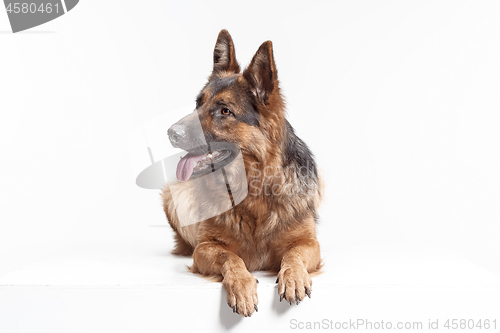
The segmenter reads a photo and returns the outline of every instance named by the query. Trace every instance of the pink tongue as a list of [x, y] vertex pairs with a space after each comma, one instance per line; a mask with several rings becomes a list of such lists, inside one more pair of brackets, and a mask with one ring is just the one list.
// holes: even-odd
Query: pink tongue
[[176, 176], [178, 180], [182, 182], [186, 182], [191, 176], [193, 172], [195, 164], [199, 161], [205, 156], [204, 154], [200, 155], [193, 155], [189, 154], [185, 156], [178, 162], [176, 173]]

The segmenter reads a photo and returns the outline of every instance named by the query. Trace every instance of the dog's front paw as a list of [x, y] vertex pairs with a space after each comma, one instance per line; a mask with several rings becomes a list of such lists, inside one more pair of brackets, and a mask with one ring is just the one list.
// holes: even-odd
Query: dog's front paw
[[240, 275], [236, 274], [224, 277], [222, 283], [227, 292], [227, 303], [234, 312], [246, 317], [250, 317], [255, 311], [258, 311], [257, 285], [258, 281], [254, 276], [249, 273]]
[[290, 306], [293, 303], [299, 304], [303, 300], [306, 294], [310, 299], [312, 288], [311, 290], [312, 281], [308, 272], [304, 267], [285, 267], [287, 268], [282, 268], [278, 274], [277, 282], [278, 284], [278, 293], [280, 296], [280, 302], [284, 299], [290, 303]]

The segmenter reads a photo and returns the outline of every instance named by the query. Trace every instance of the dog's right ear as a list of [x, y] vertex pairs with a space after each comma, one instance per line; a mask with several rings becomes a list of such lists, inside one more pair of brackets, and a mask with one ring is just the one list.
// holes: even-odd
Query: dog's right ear
[[278, 88], [277, 69], [274, 59], [273, 50], [273, 46], [271, 41], [266, 41], [261, 45], [248, 66], [243, 73], [243, 77], [249, 82], [253, 93], [258, 99], [264, 103], [267, 103], [269, 98]]
[[238, 73], [240, 72], [240, 68], [236, 58], [234, 45], [231, 37], [227, 30], [220, 30], [214, 50], [213, 58], [214, 60], [213, 75], [223, 71]]

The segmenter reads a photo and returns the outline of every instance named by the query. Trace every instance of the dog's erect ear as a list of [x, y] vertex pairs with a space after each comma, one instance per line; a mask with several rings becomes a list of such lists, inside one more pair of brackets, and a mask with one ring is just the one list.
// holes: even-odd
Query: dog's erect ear
[[272, 41], [266, 41], [259, 47], [250, 64], [244, 72], [243, 75], [252, 87], [253, 93], [264, 103], [266, 103], [273, 90], [277, 88], [278, 84], [277, 75], [277, 71], [274, 59]]
[[236, 59], [235, 50], [232, 38], [231, 37], [227, 30], [223, 29], [225, 30], [221, 30], [218, 36], [214, 51], [213, 57], [214, 61], [213, 73], [215, 74], [224, 71], [239, 73], [240, 69], [239, 65]]

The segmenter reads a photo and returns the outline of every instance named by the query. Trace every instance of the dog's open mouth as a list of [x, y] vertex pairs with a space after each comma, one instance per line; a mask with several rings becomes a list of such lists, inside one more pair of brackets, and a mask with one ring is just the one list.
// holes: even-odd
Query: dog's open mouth
[[180, 182], [185, 182], [192, 178], [198, 177], [219, 169], [227, 165], [233, 161], [237, 154], [236, 145], [229, 143], [211, 143], [210, 146], [200, 147], [190, 150], [185, 156], [181, 158], [177, 165], [176, 176]]

